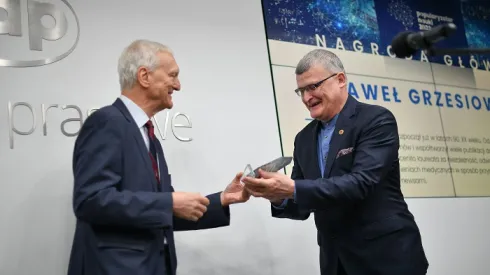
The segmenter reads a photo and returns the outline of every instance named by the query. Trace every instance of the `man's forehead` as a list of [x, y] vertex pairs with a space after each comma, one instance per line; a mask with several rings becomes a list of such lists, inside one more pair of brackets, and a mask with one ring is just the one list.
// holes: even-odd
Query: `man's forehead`
[[165, 52], [159, 52], [158, 55], [160, 57], [161, 65], [165, 68], [170, 72], [179, 72], [179, 68], [176, 61], [174, 57], [171, 53]]
[[[297, 81], [301, 83], [303, 83], [307, 81], [315, 80], [322, 77], [326, 76], [327, 72], [327, 71], [323, 66], [319, 65], [313, 65], [312, 67], [305, 72], [301, 74], [296, 76]], [[311, 83], [306, 83], [309, 84]]]

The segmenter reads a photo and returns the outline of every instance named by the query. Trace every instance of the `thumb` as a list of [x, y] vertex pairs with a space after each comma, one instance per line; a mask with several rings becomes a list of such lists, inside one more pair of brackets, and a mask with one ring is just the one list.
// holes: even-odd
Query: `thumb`
[[240, 180], [243, 174], [243, 172], [240, 172], [236, 174], [235, 179], [236, 180]]
[[268, 179], [274, 177], [274, 173], [272, 172], [268, 172], [261, 169], [259, 169], [259, 177], [261, 178]]
[[234, 179], [231, 183], [232, 184], [240, 183], [243, 173], [244, 172], [241, 172], [237, 173]]

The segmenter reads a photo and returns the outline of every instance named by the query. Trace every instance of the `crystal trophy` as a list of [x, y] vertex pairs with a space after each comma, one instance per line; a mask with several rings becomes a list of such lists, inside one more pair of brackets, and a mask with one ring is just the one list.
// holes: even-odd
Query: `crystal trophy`
[[267, 163], [253, 170], [250, 164], [247, 164], [245, 168], [241, 179], [248, 176], [248, 177], [252, 177], [257, 178], [259, 175], [259, 169], [268, 172], [276, 172], [282, 169], [291, 163], [292, 159], [292, 157], [280, 157]]

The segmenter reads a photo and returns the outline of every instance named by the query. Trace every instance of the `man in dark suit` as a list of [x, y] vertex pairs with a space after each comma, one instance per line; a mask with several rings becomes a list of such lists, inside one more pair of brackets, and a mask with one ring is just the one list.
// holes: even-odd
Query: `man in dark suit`
[[342, 63], [336, 55], [324, 49], [316, 49], [305, 55], [296, 68], [297, 86], [296, 91], [314, 119], [298, 133], [294, 141], [293, 166], [291, 178], [283, 174], [261, 172], [260, 179], [246, 178], [242, 180], [252, 196], [263, 197], [271, 200], [272, 217], [306, 220], [313, 212], [317, 229], [317, 238], [320, 249], [320, 267], [322, 275], [419, 275], [426, 274], [428, 266], [418, 227], [404, 200], [400, 187], [400, 176], [398, 155], [399, 141], [396, 119], [390, 111], [383, 107], [359, 102], [347, 93], [347, 79]]
[[68, 275], [176, 275], [177, 263], [173, 231], [208, 229], [230, 225], [229, 204], [246, 202], [249, 196], [240, 183], [240, 172], [223, 191], [204, 197], [198, 193], [176, 192], [173, 187], [161, 144], [155, 137], [151, 118], [161, 110], [173, 108], [172, 93], [180, 89], [179, 68], [169, 47], [150, 41], [138, 40], [128, 46], [120, 57], [118, 67], [122, 95], [112, 105], [104, 107], [92, 114], [83, 125], [74, 147], [73, 164], [74, 181], [73, 206], [77, 221], [68, 271]]

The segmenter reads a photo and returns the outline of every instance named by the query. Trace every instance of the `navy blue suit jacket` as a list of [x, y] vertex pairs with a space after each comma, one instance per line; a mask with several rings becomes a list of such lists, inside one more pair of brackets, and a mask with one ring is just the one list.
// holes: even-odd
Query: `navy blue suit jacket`
[[424, 252], [418, 227], [404, 200], [400, 187], [400, 176], [398, 155], [399, 139], [396, 119], [390, 111], [380, 106], [364, 104], [350, 96], [339, 115], [327, 158], [323, 178], [319, 169], [317, 151], [318, 132], [321, 126], [319, 121], [314, 120], [297, 134], [294, 144], [294, 163], [291, 177], [295, 180], [296, 196], [295, 201], [290, 199], [282, 210], [271, 205], [273, 217], [306, 220], [313, 212], [318, 233], [317, 237], [320, 248], [320, 266], [322, 275], [342, 274], [342, 268], [350, 275], [376, 274], [381, 275], [417, 275], [426, 274], [428, 263]]
[[[219, 193], [209, 195], [210, 204], [206, 213], [197, 223], [177, 218], [173, 215], [172, 186], [161, 144], [157, 141], [157, 147], [161, 182], [157, 182], [153, 172], [150, 158], [141, 133], [128, 110], [121, 100], [117, 99], [114, 104], [100, 109], [87, 118], [75, 143], [73, 159], [74, 186], [73, 199], [73, 207], [76, 218], [76, 227], [68, 271], [68, 275], [172, 275], [176, 273], [177, 263], [173, 231], [205, 229], [230, 225], [229, 208], [221, 206]], [[165, 263], [164, 248], [164, 238], [168, 245], [170, 263]], [[159, 183], [162, 188], [160, 192], [157, 187]]]

